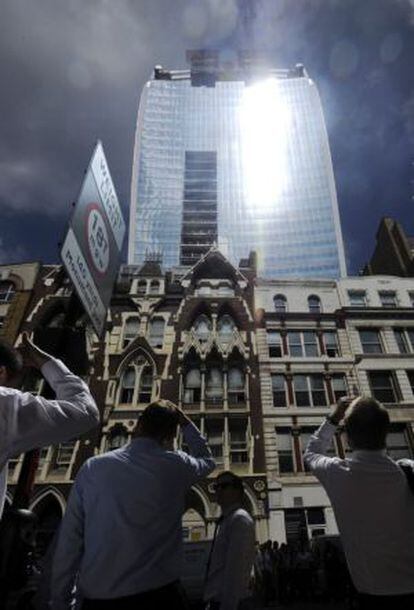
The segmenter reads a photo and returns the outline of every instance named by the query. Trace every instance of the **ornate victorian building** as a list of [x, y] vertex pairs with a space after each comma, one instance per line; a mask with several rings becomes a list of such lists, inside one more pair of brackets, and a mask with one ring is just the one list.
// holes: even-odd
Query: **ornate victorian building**
[[[253, 305], [254, 256], [237, 270], [214, 248], [191, 269], [179, 269], [163, 274], [158, 262], [147, 262], [141, 267], [123, 267], [112, 301], [104, 340], [99, 341], [83, 316], [75, 322], [70, 342], [76, 347], [65, 357], [72, 367], [82, 371], [96, 398], [102, 414], [102, 429], [57, 447], [43, 448], [31, 507], [39, 514], [41, 535], [46, 543], [62, 514], [72, 482], [82, 462], [91, 455], [116, 448], [130, 440], [140, 413], [150, 402], [160, 397], [172, 400], [183, 408], [207, 437], [219, 469], [231, 469], [242, 476], [245, 482], [247, 507], [255, 519], [257, 538], [262, 541], [267, 538], [267, 493], [260, 396], [260, 385]], [[57, 347], [71, 290], [59, 266], [44, 268], [40, 275], [34, 305], [24, 325], [46, 349]], [[211, 483], [208, 478], [193, 487], [189, 496], [183, 527], [184, 537], [190, 541], [212, 536], [214, 520], [219, 516]], [[9, 493], [18, 479], [22, 457], [11, 462]], [[43, 381], [34, 380], [29, 390], [42, 391]], [[177, 438], [177, 445], [182, 447], [182, 438]]]

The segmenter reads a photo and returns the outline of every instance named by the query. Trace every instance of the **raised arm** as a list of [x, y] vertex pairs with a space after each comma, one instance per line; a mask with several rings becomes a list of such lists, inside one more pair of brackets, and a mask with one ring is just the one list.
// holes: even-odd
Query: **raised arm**
[[327, 456], [327, 452], [331, 445], [335, 434], [336, 428], [342, 419], [352, 399], [343, 397], [338, 402], [331, 415], [326, 418], [319, 428], [310, 438], [304, 453], [304, 460], [314, 474], [320, 479], [324, 477], [324, 474], [328, 472], [329, 466], [336, 460]]
[[22, 350], [26, 363], [40, 369], [42, 373], [56, 394], [56, 399], [52, 400], [26, 392], [5, 388], [0, 389], [1, 404], [0, 419], [0, 461], [34, 448], [62, 442], [80, 435], [98, 424], [99, 414], [96, 404], [86, 384], [77, 376], [71, 373], [65, 365], [39, 349], [25, 337]]
[[183, 434], [184, 440], [188, 446], [191, 455], [185, 452], [180, 452], [186, 466], [190, 480], [192, 482], [205, 477], [214, 470], [216, 465], [212, 456], [211, 450], [208, 446], [207, 442], [193, 422], [187, 417], [181, 409], [178, 409], [179, 413], [179, 421]]

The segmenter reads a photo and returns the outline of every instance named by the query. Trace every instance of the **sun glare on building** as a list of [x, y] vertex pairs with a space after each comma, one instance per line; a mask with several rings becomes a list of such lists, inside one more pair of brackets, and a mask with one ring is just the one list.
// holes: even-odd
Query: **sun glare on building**
[[280, 94], [280, 90], [276, 79], [271, 78], [248, 87], [244, 90], [240, 106], [243, 170], [247, 197], [250, 205], [263, 211], [272, 209], [277, 204], [278, 194], [282, 191], [287, 179], [287, 153], [288, 133], [290, 121], [290, 113]]

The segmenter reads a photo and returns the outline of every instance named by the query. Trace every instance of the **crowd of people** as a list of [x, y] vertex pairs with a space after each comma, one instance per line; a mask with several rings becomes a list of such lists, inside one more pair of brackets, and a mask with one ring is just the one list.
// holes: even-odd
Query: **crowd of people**
[[272, 605], [281, 606], [297, 602], [319, 601], [328, 603], [347, 600], [352, 606], [353, 588], [349, 576], [344, 555], [338, 537], [334, 540], [326, 539], [313, 539], [314, 544], [296, 542], [287, 544], [269, 540], [260, 546], [257, 542], [253, 576], [253, 585], [256, 597], [260, 605], [267, 607]]
[[[330, 499], [341, 536], [343, 551], [331, 541], [323, 545], [303, 541], [293, 546], [269, 541], [255, 550], [255, 527], [253, 518], [243, 507], [244, 486], [242, 479], [230, 471], [220, 472], [214, 482], [216, 501], [221, 510], [212, 541], [205, 574], [203, 599], [207, 610], [246, 610], [251, 607], [249, 579], [254, 564], [254, 587], [264, 606], [311, 600], [319, 595], [330, 601], [347, 595], [352, 581], [359, 610], [413, 609], [414, 602], [414, 460], [393, 461], [386, 453], [386, 438], [390, 428], [389, 412], [373, 397], [340, 398], [308, 443], [303, 457], [308, 467], [319, 480]], [[169, 401], [159, 400], [148, 405], [140, 415], [131, 443], [113, 451], [88, 459], [81, 467], [72, 486], [67, 507], [54, 548], [50, 578], [44, 600], [35, 607], [56, 610], [71, 610], [75, 601], [82, 610], [150, 610], [165, 606], [172, 610], [185, 610], [188, 606], [181, 584], [182, 526], [186, 495], [193, 484], [211, 474], [216, 466], [206, 438], [184, 412]], [[45, 353], [24, 336], [20, 352], [0, 342], [0, 517], [4, 506], [7, 484], [7, 461], [21, 452], [74, 438], [99, 423], [99, 412], [87, 385], [60, 361]], [[3, 525], [0, 529], [0, 603], [3, 609], [13, 575], [8, 552], [23, 533]], [[23, 364], [39, 369], [57, 396], [53, 400], [20, 391]], [[353, 453], [344, 459], [329, 457], [329, 448], [342, 421]], [[173, 446], [179, 427], [189, 452], [177, 451]], [[348, 578], [344, 558], [349, 569]]]

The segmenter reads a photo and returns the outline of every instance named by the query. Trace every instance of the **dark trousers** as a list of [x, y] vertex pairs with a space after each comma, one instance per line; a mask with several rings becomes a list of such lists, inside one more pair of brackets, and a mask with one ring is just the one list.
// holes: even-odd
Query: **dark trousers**
[[359, 610], [413, 610], [414, 606], [414, 593], [402, 595], [373, 595], [361, 593], [358, 593], [357, 596], [359, 604], [358, 607]]
[[168, 610], [188, 610], [188, 603], [185, 594], [178, 580], [163, 587], [129, 596], [109, 599], [84, 599], [81, 608], [83, 610], [155, 610], [159, 608], [168, 608]]

